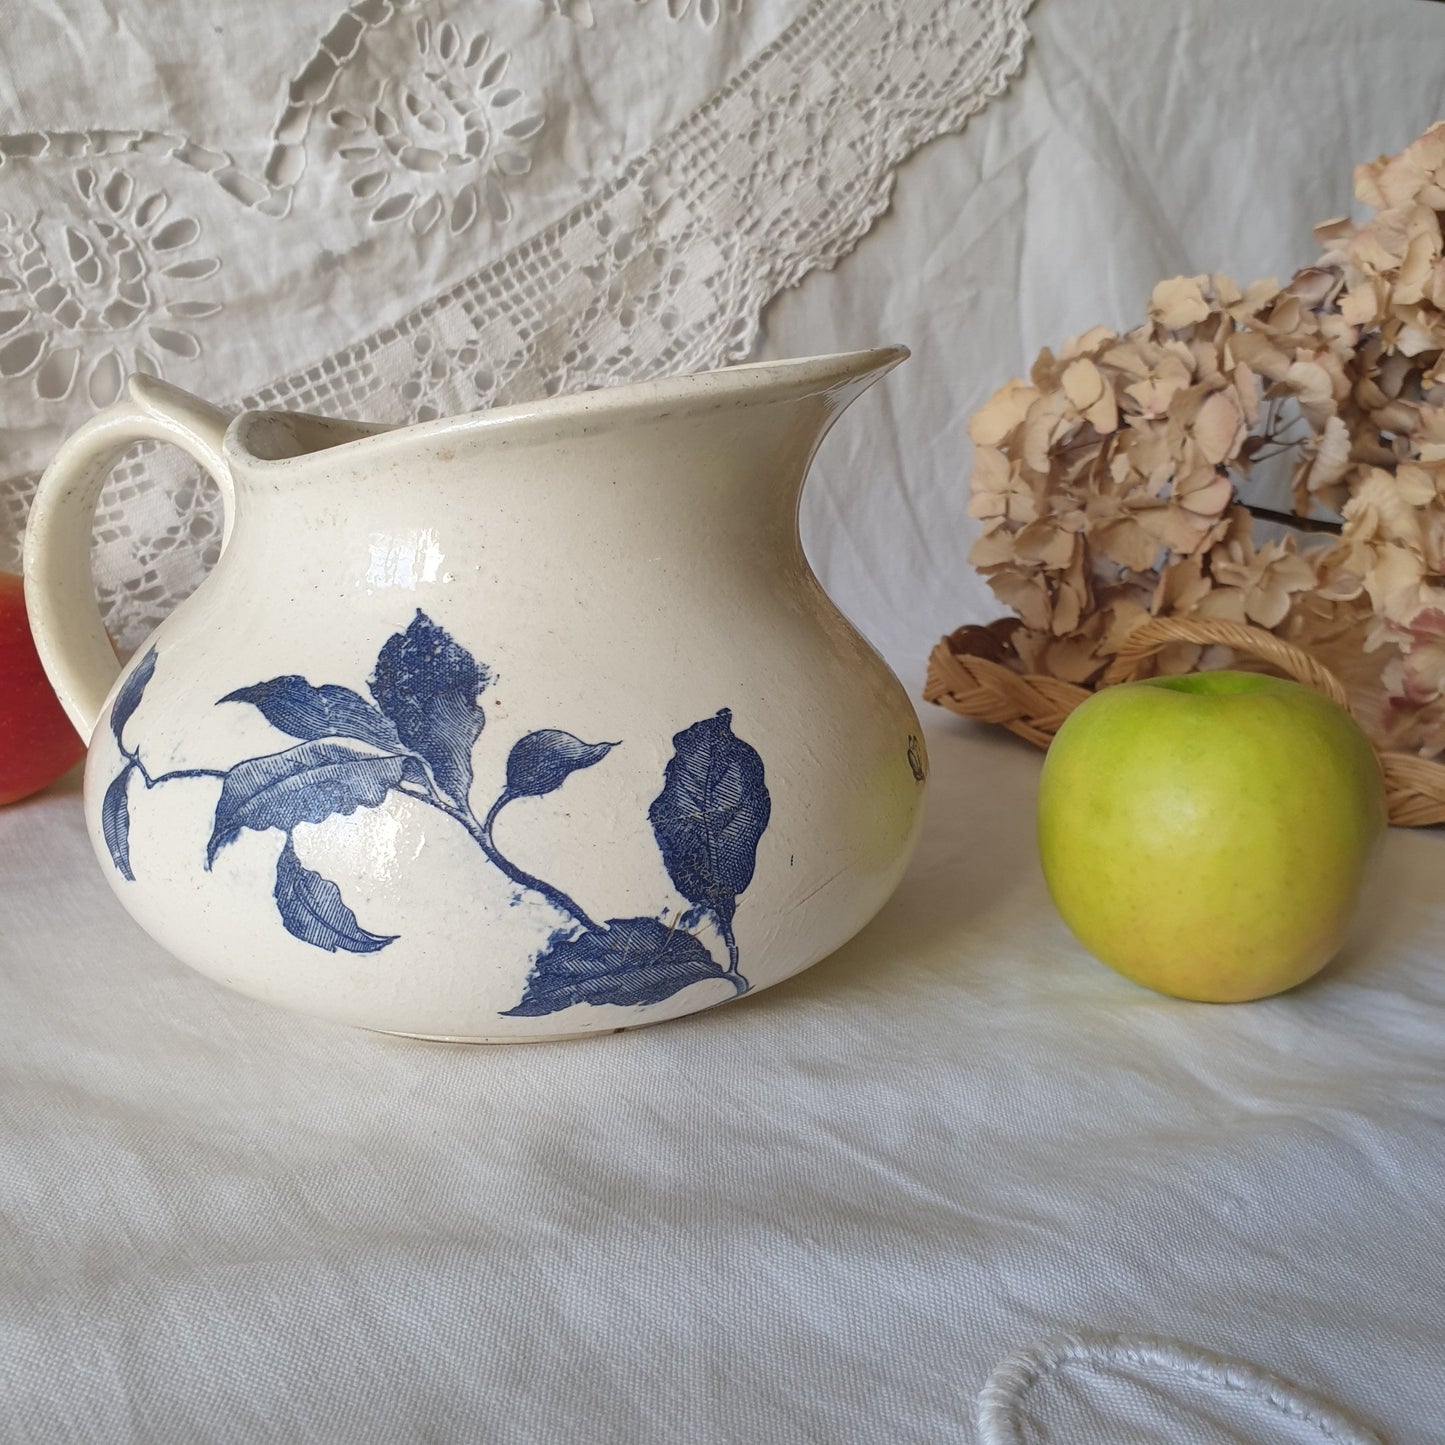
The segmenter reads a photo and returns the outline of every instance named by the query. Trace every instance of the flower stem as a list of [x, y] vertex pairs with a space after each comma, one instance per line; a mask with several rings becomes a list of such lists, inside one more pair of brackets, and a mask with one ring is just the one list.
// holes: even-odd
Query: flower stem
[[493, 825], [502, 808], [514, 798], [504, 790], [479, 826], [474, 826], [474, 819], [468, 819], [468, 829], [490, 861], [515, 882], [524, 887], [540, 893], [561, 910], [570, 914], [589, 932], [603, 931], [601, 926], [596, 922], [566, 893], [517, 867], [498, 850], [493, 839]]
[[729, 966], [725, 972], [728, 978], [733, 982], [738, 995], [748, 992], [750, 986], [749, 981], [740, 974], [739, 950], [730, 921], [725, 921], [714, 912], [713, 917], [719, 933], [728, 950]]
[[488, 860], [506, 876], [523, 888], [539, 893], [561, 911], [568, 914], [587, 932], [603, 932], [603, 927], [594, 920], [567, 894], [515, 865], [498, 850], [492, 836], [493, 824], [502, 807], [515, 799], [504, 791], [490, 809], [484, 821], [479, 823], [468, 807], [445, 803], [432, 793], [400, 788], [402, 794], [433, 807], [461, 825], [479, 846]]

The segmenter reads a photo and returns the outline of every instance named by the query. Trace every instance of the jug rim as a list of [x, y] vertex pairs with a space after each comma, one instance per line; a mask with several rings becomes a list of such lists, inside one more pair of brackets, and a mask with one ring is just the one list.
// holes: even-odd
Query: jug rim
[[[321, 459], [339, 459], [382, 444], [407, 445], [506, 428], [518, 440], [563, 440], [621, 420], [662, 420], [680, 403], [715, 403], [711, 409], [794, 400], [851, 386], [861, 389], [908, 358], [910, 350], [901, 344], [807, 357], [752, 361], [704, 371], [620, 384], [411, 423], [373, 423], [270, 408], [248, 409], [232, 419], [225, 432], [222, 449], [228, 461], [237, 461], [248, 470], [300, 469]], [[261, 445], [269, 428], [269, 447], [293, 443], [295, 450], [268, 453]]]

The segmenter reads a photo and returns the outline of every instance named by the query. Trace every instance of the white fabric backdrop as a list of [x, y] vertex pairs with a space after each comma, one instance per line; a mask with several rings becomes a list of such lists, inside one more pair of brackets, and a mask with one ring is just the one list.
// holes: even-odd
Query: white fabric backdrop
[[[72, 66], [49, 6], [23, 10], [0, 42], [18, 125], [0, 144], [0, 384], [0, 567], [13, 556], [36, 475], [68, 427], [115, 397], [126, 369], [150, 371], [228, 405], [284, 407], [399, 422], [741, 359], [753, 348], [761, 306], [782, 287], [846, 253], [886, 203], [894, 166], [924, 141], [964, 124], [1021, 64], [1026, 0], [634, 0], [490, 3], [486, 0], [356, 0], [337, 17], [338, 0], [262, 0], [213, 24], [208, 7], [84, 4], [72, 32], [92, 28], [136, 70], [79, 100], [61, 80]], [[107, 623], [122, 650], [131, 650], [198, 581], [220, 547], [219, 508], [186, 459], [149, 447], [117, 469], [98, 513], [96, 575]]]
[[[972, 1439], [973, 1399], [997, 1360], [1031, 1341], [1078, 1329], [1163, 1335], [1252, 1363], [1315, 1391], [1392, 1442], [1445, 1440], [1445, 908], [1440, 837], [1395, 831], [1368, 926], [1327, 975], [1286, 999], [1217, 1010], [1149, 996], [1084, 958], [1052, 914], [1034, 865], [1031, 813], [1038, 757], [1022, 746], [934, 714], [931, 813], [918, 859], [893, 903], [860, 938], [809, 974], [729, 1009], [633, 1035], [518, 1050], [470, 1050], [382, 1041], [297, 1020], [223, 992], [169, 960], [122, 917], [89, 855], [72, 787], [0, 812], [0, 1439], [24, 1441], [928, 1442]], [[825, 446], [805, 501], [805, 538], [825, 581], [912, 684], [937, 633], [998, 610], [963, 565], [967, 411], [1043, 344], [1099, 321], [1128, 322], [1159, 275], [1219, 266], [1242, 278], [1287, 272], [1309, 255], [1309, 224], [1346, 207], [1351, 162], [1401, 145], [1445, 111], [1445, 5], [1334, 0], [1040, 0], [1026, 74], [960, 137], [939, 141], [900, 171], [894, 207], [848, 260], [783, 297], [766, 315], [767, 351], [787, 355], [899, 339], [916, 357], [851, 412]], [[1020, 1438], [1038, 1442], [1275, 1442], [1323, 1438], [1238, 1390], [1083, 1366], [1031, 1392]]]

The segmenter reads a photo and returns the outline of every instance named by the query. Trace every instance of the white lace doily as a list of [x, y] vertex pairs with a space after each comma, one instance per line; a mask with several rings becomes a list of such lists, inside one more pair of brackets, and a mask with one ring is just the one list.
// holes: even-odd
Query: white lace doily
[[[282, 407], [395, 422], [723, 363], [749, 353], [764, 303], [815, 267], [835, 264], [887, 206], [894, 168], [921, 144], [966, 122], [1022, 65], [1027, 0], [368, 0], [337, 13], [323, 0], [273, 0], [216, 14], [171, 0], [147, 10], [147, 31], [117, 37], [115, 62], [86, 89], [56, 83], [69, 65], [43, 15], [23, 13], [0, 43], [9, 111], [34, 127], [0, 137], [0, 570], [17, 570], [23, 519], [39, 472], [65, 433], [116, 395], [127, 370], [151, 371], [222, 405]], [[112, 636], [128, 651], [199, 581], [220, 547], [212, 490], [178, 455], [151, 448], [116, 469], [97, 515], [95, 576]], [[111, 12], [93, 0], [97, 27]]]

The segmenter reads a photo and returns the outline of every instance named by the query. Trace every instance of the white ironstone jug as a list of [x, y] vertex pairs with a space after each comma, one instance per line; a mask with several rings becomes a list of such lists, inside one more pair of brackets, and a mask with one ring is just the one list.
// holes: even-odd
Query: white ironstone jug
[[[204, 974], [260, 998], [365, 1028], [430, 1037], [500, 1041], [583, 1035], [669, 1019], [783, 980], [833, 951], [872, 918], [896, 885], [916, 838], [925, 765], [916, 716], [901, 686], [820, 589], [800, 550], [796, 519], [802, 480], [820, 439], [847, 404], [907, 354], [891, 348], [631, 385], [395, 429], [274, 412], [227, 417], [175, 388], [144, 377], [66, 442], [41, 483], [26, 540], [26, 594], [40, 653], [68, 714], [90, 743], [84, 795], [99, 860], [124, 907], [159, 943]], [[189, 452], [219, 484], [228, 535], [218, 566], [120, 674], [92, 597], [88, 523], [108, 465], [137, 439], [167, 440]]]

